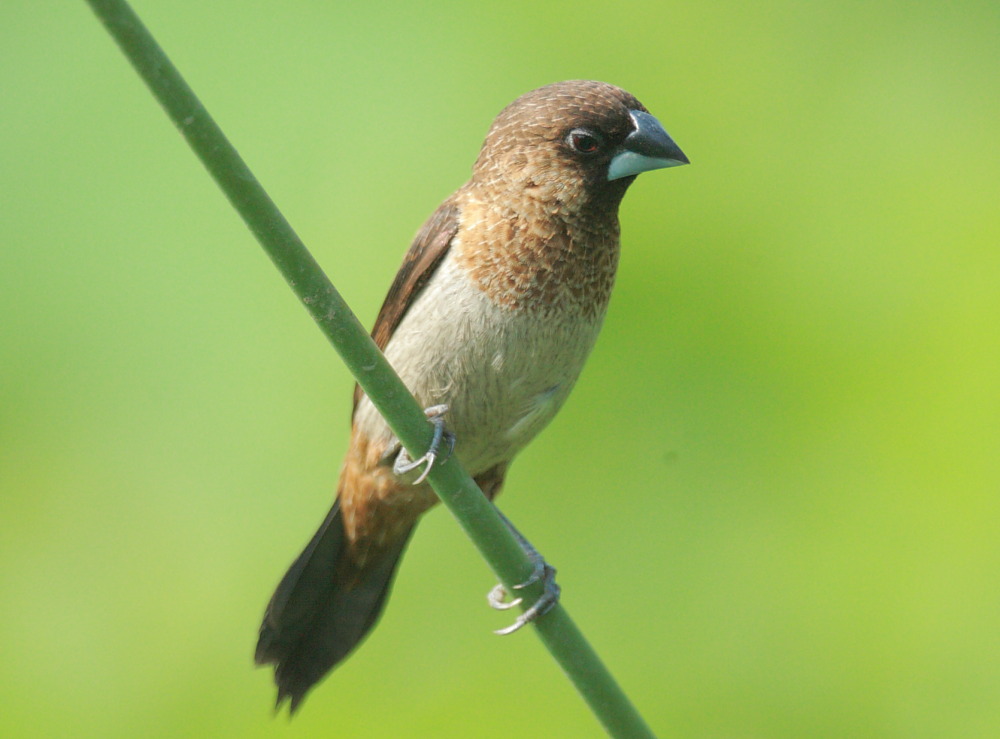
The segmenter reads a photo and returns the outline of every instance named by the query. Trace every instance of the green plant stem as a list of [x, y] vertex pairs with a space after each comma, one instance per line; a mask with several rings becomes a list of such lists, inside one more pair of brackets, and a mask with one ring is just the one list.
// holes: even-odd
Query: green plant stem
[[[387, 422], [414, 458], [421, 455], [431, 441], [431, 428], [417, 403], [317, 263], [135, 13], [124, 0], [87, 0], [92, 8], [240, 215]], [[562, 607], [558, 605], [536, 623], [538, 633], [611, 736], [623, 739], [651, 739], [653, 734]], [[435, 466], [427, 479], [506, 587], [527, 580], [533, 567], [486, 497], [454, 457]], [[529, 603], [541, 592], [537, 584], [525, 590], [525, 600]]]

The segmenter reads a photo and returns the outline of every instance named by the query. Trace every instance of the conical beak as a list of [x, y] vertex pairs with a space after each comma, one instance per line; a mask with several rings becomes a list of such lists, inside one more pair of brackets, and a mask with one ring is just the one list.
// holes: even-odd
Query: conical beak
[[613, 180], [651, 170], [688, 164], [688, 159], [655, 117], [644, 111], [632, 110], [630, 114], [635, 124], [635, 129], [629, 134], [613, 157], [608, 168], [608, 181]]

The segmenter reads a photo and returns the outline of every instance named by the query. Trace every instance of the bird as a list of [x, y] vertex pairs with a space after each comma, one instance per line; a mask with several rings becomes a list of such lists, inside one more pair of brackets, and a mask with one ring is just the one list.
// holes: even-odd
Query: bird
[[378, 313], [371, 336], [439, 430], [450, 449], [433, 448], [422, 458], [412, 461], [368, 397], [356, 385], [350, 439], [332, 508], [310, 541], [282, 578], [266, 608], [255, 653], [257, 665], [273, 665], [278, 708], [288, 699], [293, 714], [307, 693], [367, 636], [383, 610], [399, 561], [421, 515], [438, 501], [425, 477], [437, 454], [453, 453], [491, 501], [499, 494], [512, 459], [550, 422], [573, 388], [600, 330], [614, 282], [619, 256], [619, 205], [627, 189], [641, 172], [690, 163], [662, 125], [633, 95], [616, 86], [590, 79], [553, 83], [521, 95], [498, 114], [489, 129], [468, 182], [445, 200], [418, 231]]

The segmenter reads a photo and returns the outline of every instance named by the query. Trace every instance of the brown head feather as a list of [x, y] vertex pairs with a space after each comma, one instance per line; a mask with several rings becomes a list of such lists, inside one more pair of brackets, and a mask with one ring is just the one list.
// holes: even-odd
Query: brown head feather
[[[619, 247], [618, 205], [634, 176], [609, 182], [606, 169], [617, 147], [635, 127], [629, 111], [646, 109], [634, 96], [619, 88], [602, 82], [577, 80], [552, 84], [524, 94], [501, 111], [488, 132], [474, 169], [472, 180], [458, 196], [463, 205], [461, 247], [456, 255], [478, 286], [501, 304], [518, 307], [530, 304], [541, 310], [569, 310], [590, 318], [603, 313], [612, 288]], [[585, 130], [599, 136], [601, 149], [584, 156], [569, 143], [573, 131]]]

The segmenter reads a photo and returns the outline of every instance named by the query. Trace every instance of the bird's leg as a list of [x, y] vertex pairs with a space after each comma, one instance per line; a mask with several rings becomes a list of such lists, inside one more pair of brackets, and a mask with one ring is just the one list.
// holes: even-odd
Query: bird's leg
[[[535, 602], [516, 618], [512, 625], [495, 631], [499, 636], [512, 633], [551, 610], [558, 602], [561, 589], [555, 581], [556, 569], [549, 565], [533, 545], [522, 535], [505, 515], [497, 509], [498, 514], [534, 566], [534, 570], [526, 581], [512, 587], [517, 591], [541, 580], [543, 584], [543, 592]], [[486, 596], [491, 607], [497, 610], [506, 610], [518, 605], [522, 602], [524, 598], [518, 597], [510, 601], [506, 600], [508, 593], [503, 584], [497, 584]]]
[[393, 472], [398, 476], [404, 475], [425, 464], [425, 468], [411, 484], [418, 485], [424, 481], [434, 465], [440, 451], [442, 439], [448, 443], [448, 449], [442, 461], [446, 460], [454, 450], [456, 440], [453, 434], [446, 430], [443, 417], [450, 407], [445, 404], [428, 407], [423, 411], [434, 426], [434, 432], [430, 446], [425, 454], [416, 460], [411, 460], [406, 448], [401, 448], [393, 464]]

